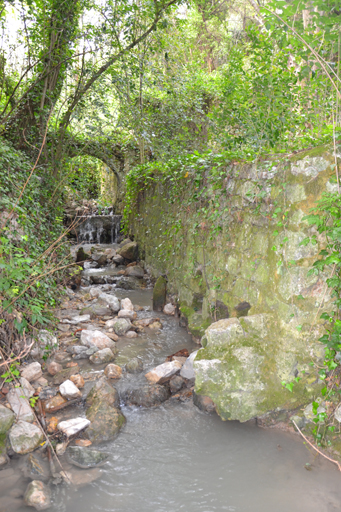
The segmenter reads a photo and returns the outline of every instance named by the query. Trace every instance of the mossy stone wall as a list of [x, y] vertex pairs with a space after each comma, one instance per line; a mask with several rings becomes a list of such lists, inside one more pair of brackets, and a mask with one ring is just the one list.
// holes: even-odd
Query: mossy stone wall
[[[307, 275], [325, 242], [304, 219], [324, 191], [334, 191], [336, 186], [333, 181], [335, 160], [331, 147], [325, 146], [298, 155], [277, 165], [274, 161], [250, 165], [232, 163], [227, 165], [226, 178], [223, 182], [224, 194], [219, 196], [219, 231], [206, 218], [199, 221], [194, 208], [186, 208], [186, 200], [170, 201], [167, 187], [158, 185], [140, 191], [137, 208], [131, 218], [131, 228], [140, 247], [141, 255], [154, 274], [167, 274], [170, 290], [178, 294], [181, 312], [188, 318], [189, 328], [198, 339], [205, 334], [206, 347], [199, 351], [197, 368], [196, 392], [213, 397], [221, 417], [244, 420], [281, 409], [293, 409], [309, 402], [321, 386], [309, 362], [323, 357], [323, 347], [317, 341], [324, 331], [319, 315], [319, 307], [323, 311], [331, 297], [325, 285], [326, 276]], [[266, 330], [261, 334], [250, 333], [244, 326], [242, 317], [238, 320], [242, 334], [234, 338], [232, 344], [225, 345], [213, 340], [209, 325], [222, 317], [217, 315], [217, 303], [227, 306], [229, 317], [238, 317], [238, 305], [245, 302], [251, 305], [246, 318], [253, 318], [256, 323], [266, 319]], [[292, 394], [281, 386], [282, 381], [291, 382], [298, 374], [302, 379]], [[318, 245], [299, 245], [304, 239], [317, 234]], [[245, 380], [247, 390], [239, 395], [232, 395]], [[214, 198], [216, 191], [212, 189], [209, 193]], [[188, 194], [192, 193], [194, 187], [188, 187]]]

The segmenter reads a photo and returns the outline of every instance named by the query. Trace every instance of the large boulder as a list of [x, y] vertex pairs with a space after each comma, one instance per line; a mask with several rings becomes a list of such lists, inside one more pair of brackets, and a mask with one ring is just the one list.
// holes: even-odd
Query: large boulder
[[117, 254], [130, 261], [135, 261], [138, 255], [138, 244], [135, 242], [129, 242], [124, 245], [124, 246], [117, 250]]
[[119, 409], [109, 405], [104, 399], [93, 403], [87, 411], [86, 416], [90, 420], [91, 424], [87, 430], [86, 435], [93, 443], [98, 443], [113, 440], [127, 420]]
[[[200, 395], [208, 396], [212, 399], [220, 416], [224, 419], [243, 421], [282, 409], [291, 410], [311, 401], [315, 389], [310, 385], [315, 379], [309, 366], [310, 358], [302, 338], [290, 336], [279, 336], [278, 326], [270, 315], [259, 314], [237, 318], [223, 319], [212, 324], [206, 331], [206, 347], [199, 350], [194, 361], [195, 383], [195, 392]], [[297, 366], [306, 370], [293, 393], [289, 393], [282, 385], [282, 380], [289, 381], [293, 380]]]
[[40, 443], [44, 440], [44, 436], [42, 430], [38, 427], [32, 424], [25, 421], [20, 420], [13, 426], [9, 432], [9, 438], [13, 451], [19, 454], [25, 454], [30, 452], [34, 450], [39, 447]]
[[[104, 402], [111, 406], [118, 407], [119, 405], [119, 395], [116, 389], [112, 387], [105, 377], [103, 377], [97, 381], [91, 389], [87, 396], [86, 401], [86, 406], [90, 407], [92, 405], [97, 402], [103, 401]], [[113, 366], [112, 364], [107, 366]]]
[[11, 427], [15, 419], [15, 415], [11, 410], [6, 407], [2, 405], [0, 405], [0, 435], [6, 434], [7, 432]]
[[24, 496], [24, 500], [27, 506], [34, 507], [37, 511], [48, 509], [51, 505], [51, 501], [49, 488], [45, 484], [39, 480], [32, 480], [28, 485]]
[[114, 341], [110, 339], [107, 335], [98, 330], [83, 330], [81, 333], [81, 344], [88, 347], [95, 347], [101, 350], [108, 348], [115, 352], [116, 350], [116, 345]]
[[162, 312], [164, 307], [166, 303], [167, 285], [167, 281], [165, 277], [161, 276], [160, 276], [157, 280], [154, 286], [153, 293], [153, 310], [156, 311], [160, 311]]

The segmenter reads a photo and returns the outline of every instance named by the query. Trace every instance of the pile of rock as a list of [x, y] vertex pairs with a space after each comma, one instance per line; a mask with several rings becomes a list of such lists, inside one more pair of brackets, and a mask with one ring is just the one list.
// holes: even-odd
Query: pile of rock
[[[194, 380], [195, 376], [194, 371], [193, 364], [197, 351], [189, 355], [187, 349], [183, 349], [168, 357], [166, 361], [146, 373], [145, 378], [149, 383], [137, 389], [129, 390], [124, 398], [127, 404], [150, 407], [159, 405], [170, 398], [176, 399], [182, 401], [186, 401], [194, 396]], [[209, 411], [209, 407], [202, 409]], [[210, 404], [213, 411], [214, 405]]]

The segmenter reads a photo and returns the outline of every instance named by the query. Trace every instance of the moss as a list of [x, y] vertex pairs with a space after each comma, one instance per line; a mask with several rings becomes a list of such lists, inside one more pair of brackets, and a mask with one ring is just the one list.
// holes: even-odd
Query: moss
[[[167, 274], [172, 291], [179, 295], [181, 314], [188, 319], [189, 330], [198, 338], [211, 322], [212, 311], [211, 306], [220, 301], [225, 304], [231, 314], [238, 304], [245, 301], [251, 306], [247, 316], [239, 319], [243, 334], [233, 340], [227, 335], [219, 346], [207, 333], [201, 341], [207, 346], [199, 351], [195, 364], [200, 363], [202, 367], [196, 380], [197, 391], [212, 398], [221, 416], [226, 419], [244, 419], [252, 415], [263, 415], [278, 409], [289, 410], [307, 403], [319, 388], [315, 376], [308, 372], [291, 393], [281, 385], [281, 380], [294, 378], [296, 371], [308, 370], [312, 353], [318, 360], [321, 356], [316, 341], [321, 335], [323, 328], [319, 324], [310, 332], [321, 293], [321, 281], [307, 274], [322, 246], [300, 246], [301, 241], [311, 235], [311, 227], [302, 219], [315, 204], [325, 188], [331, 173], [330, 165], [333, 161], [332, 148], [325, 146], [294, 155], [288, 165], [280, 164], [269, 188], [269, 175], [258, 179], [258, 168], [243, 164], [238, 167], [238, 179], [234, 178], [235, 167], [231, 171], [229, 195], [219, 197], [219, 216], [208, 226], [207, 219], [199, 217], [190, 187], [181, 192], [182, 205], [189, 205], [180, 210], [178, 200], [168, 201], [171, 191], [157, 184], [145, 190], [139, 205], [139, 214], [144, 222], [132, 217], [133, 229], [136, 239], [145, 250], [147, 263], [159, 272]], [[246, 191], [259, 189], [267, 190], [266, 201], [254, 203], [245, 198]], [[176, 236], [165, 239], [162, 233], [169, 232], [176, 222]], [[269, 323], [257, 320], [258, 313], [270, 315]], [[309, 166], [317, 168], [320, 174], [312, 180], [315, 170], [309, 170]], [[206, 196], [208, 206], [212, 198], [207, 187]], [[285, 224], [285, 229], [277, 225], [279, 220]], [[202, 222], [206, 227], [202, 230], [197, 227]], [[214, 234], [209, 230], [220, 227]], [[251, 316], [254, 320], [254, 325], [248, 320]], [[302, 324], [302, 331], [296, 330]]]

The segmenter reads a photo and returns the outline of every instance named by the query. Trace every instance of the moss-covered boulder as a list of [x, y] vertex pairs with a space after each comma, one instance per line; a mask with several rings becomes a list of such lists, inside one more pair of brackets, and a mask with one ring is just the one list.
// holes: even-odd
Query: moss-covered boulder
[[122, 247], [117, 250], [117, 254], [118, 254], [127, 260], [131, 261], [135, 261], [137, 259], [138, 253], [138, 244], [135, 242], [130, 241], [122, 246], [124, 247]]
[[98, 443], [108, 441], [114, 439], [126, 421], [126, 420], [119, 408], [109, 405], [105, 400], [100, 400], [93, 403], [86, 413], [86, 417], [90, 420], [91, 424], [86, 431], [86, 436], [94, 443]]
[[[194, 362], [195, 378], [195, 393], [211, 397], [218, 413], [223, 419], [238, 420], [242, 422], [269, 412], [275, 412], [282, 409], [293, 410], [310, 402], [320, 386], [315, 374], [309, 365], [313, 351], [318, 358], [321, 346], [317, 344], [308, 348], [303, 339], [298, 339], [280, 330], [278, 323], [271, 315], [259, 314], [246, 317], [221, 320], [212, 324], [206, 331], [206, 347], [199, 350]], [[282, 381], [292, 381], [298, 374], [299, 367], [301, 380], [295, 386], [292, 393], [282, 385]]]
[[165, 277], [161, 276], [156, 280], [153, 291], [153, 310], [156, 311], [163, 311], [163, 309], [166, 303], [167, 285], [167, 281]]

